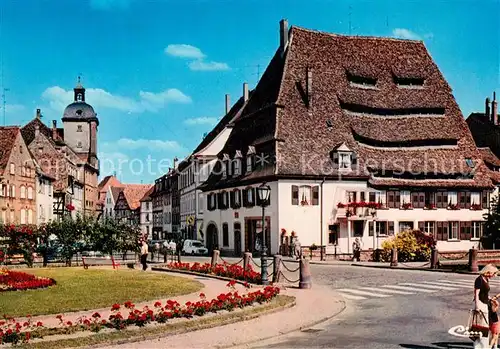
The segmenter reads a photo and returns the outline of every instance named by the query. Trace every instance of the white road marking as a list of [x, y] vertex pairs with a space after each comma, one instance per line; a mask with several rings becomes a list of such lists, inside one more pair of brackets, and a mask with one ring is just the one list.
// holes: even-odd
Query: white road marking
[[387, 288], [391, 288], [403, 290], [418, 292], [431, 293], [435, 292], [438, 290], [433, 290], [418, 288], [416, 289], [411, 287], [407, 287], [396, 285], [385, 285], [381, 287]]
[[471, 287], [469, 285], [459, 284], [446, 284], [442, 282], [436, 281], [438, 282], [428, 281], [424, 281], [422, 282], [426, 284], [435, 285], [449, 287], [463, 288], [467, 288]]
[[384, 295], [370, 292], [358, 290], [356, 289], [338, 289], [337, 291], [344, 293], [345, 292], [361, 295], [366, 296], [377, 297], [382, 298], [387, 297], [391, 297], [388, 295]]
[[401, 285], [405, 285], [411, 286], [428, 288], [432, 289], [447, 290], [458, 290], [455, 288], [447, 287], [431, 285], [418, 284], [414, 283], [401, 283]]
[[368, 287], [361, 287], [361, 289], [362, 289], [381, 292], [398, 294], [402, 294], [406, 295], [415, 294], [414, 292], [409, 292], [397, 290], [391, 290], [382, 288]]
[[339, 292], [340, 295], [347, 299], [356, 300], [363, 300], [368, 298], [360, 296], [359, 296], [347, 294]]
[[453, 285], [451, 286], [455, 285], [459, 286], [468, 287], [472, 288], [473, 287], [473, 283], [469, 282], [468, 283], [464, 282], [462, 282], [443, 280], [444, 281], [440, 281], [444, 284]]

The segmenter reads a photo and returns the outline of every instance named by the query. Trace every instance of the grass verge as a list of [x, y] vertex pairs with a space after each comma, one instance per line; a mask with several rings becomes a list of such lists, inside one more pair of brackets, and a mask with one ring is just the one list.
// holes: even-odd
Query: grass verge
[[166, 298], [196, 292], [203, 288], [203, 284], [194, 280], [158, 273], [143, 272], [138, 270], [124, 269], [117, 270], [107, 269], [59, 268], [42, 268], [21, 270], [35, 275], [56, 279], [57, 285], [48, 288], [23, 291], [9, 291], [1, 293], [0, 302], [0, 313], [15, 317], [22, 317], [29, 314], [33, 315], [56, 314], [67, 312], [89, 310], [109, 307], [115, 303], [122, 303], [130, 300], [134, 302], [147, 301]]
[[16, 348], [29, 349], [56, 349], [100, 346], [105, 345], [116, 345], [153, 339], [219, 326], [247, 320], [263, 315], [265, 313], [271, 313], [295, 305], [295, 297], [283, 295], [279, 295], [270, 302], [259, 306], [208, 317], [204, 317], [151, 327], [130, 329], [125, 330], [94, 334], [80, 337], [54, 340], [45, 340], [16, 346]]

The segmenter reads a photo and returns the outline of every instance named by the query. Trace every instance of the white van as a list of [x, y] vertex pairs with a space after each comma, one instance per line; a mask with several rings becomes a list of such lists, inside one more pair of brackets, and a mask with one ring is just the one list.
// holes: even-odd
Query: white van
[[204, 255], [208, 254], [208, 250], [203, 244], [203, 243], [197, 240], [185, 240], [183, 245], [182, 252], [183, 254], [200, 255]]

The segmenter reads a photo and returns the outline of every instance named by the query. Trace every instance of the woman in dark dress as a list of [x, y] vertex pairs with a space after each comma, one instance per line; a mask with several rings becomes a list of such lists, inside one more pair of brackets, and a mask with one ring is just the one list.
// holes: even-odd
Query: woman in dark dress
[[476, 325], [488, 329], [489, 325], [488, 320], [491, 316], [491, 307], [489, 306], [492, 299], [489, 296], [490, 287], [488, 281], [498, 273], [498, 269], [492, 264], [488, 264], [480, 271], [480, 275], [476, 279], [474, 285], [474, 296], [475, 310], [479, 311], [483, 314], [477, 321]]

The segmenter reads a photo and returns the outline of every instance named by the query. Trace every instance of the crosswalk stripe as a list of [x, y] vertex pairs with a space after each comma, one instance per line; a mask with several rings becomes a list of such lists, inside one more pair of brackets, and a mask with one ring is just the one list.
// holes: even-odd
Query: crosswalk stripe
[[452, 284], [440, 282], [424, 281], [423, 282], [423, 283], [431, 285], [435, 285], [449, 287], [463, 288], [467, 288], [471, 287], [469, 285], [459, 284]]
[[473, 287], [473, 283], [469, 282], [463, 282], [443, 280], [442, 283], [452, 285], [456, 285], [469, 287]]
[[360, 296], [359, 296], [347, 294], [339, 292], [340, 295], [347, 299], [356, 300], [363, 300], [368, 298]]
[[446, 287], [442, 286], [428, 285], [412, 283], [401, 283], [401, 285], [405, 285], [418, 287], [421, 288], [421, 287], [433, 289], [450, 290], [456, 290], [456, 288]]
[[337, 290], [343, 293], [346, 292], [361, 295], [365, 296], [380, 297], [378, 298], [390, 297], [389, 295], [385, 295], [363, 291], [355, 289], [339, 289]]
[[381, 287], [387, 288], [391, 288], [409, 291], [417, 292], [432, 293], [437, 291], [438, 290], [433, 290], [418, 288], [417, 289], [409, 287], [402, 286], [396, 285], [385, 285]]
[[361, 287], [361, 289], [374, 291], [381, 292], [399, 294], [406, 294], [404, 295], [416, 294], [413, 292], [409, 292], [397, 290], [391, 290], [382, 288], [366, 287]]

